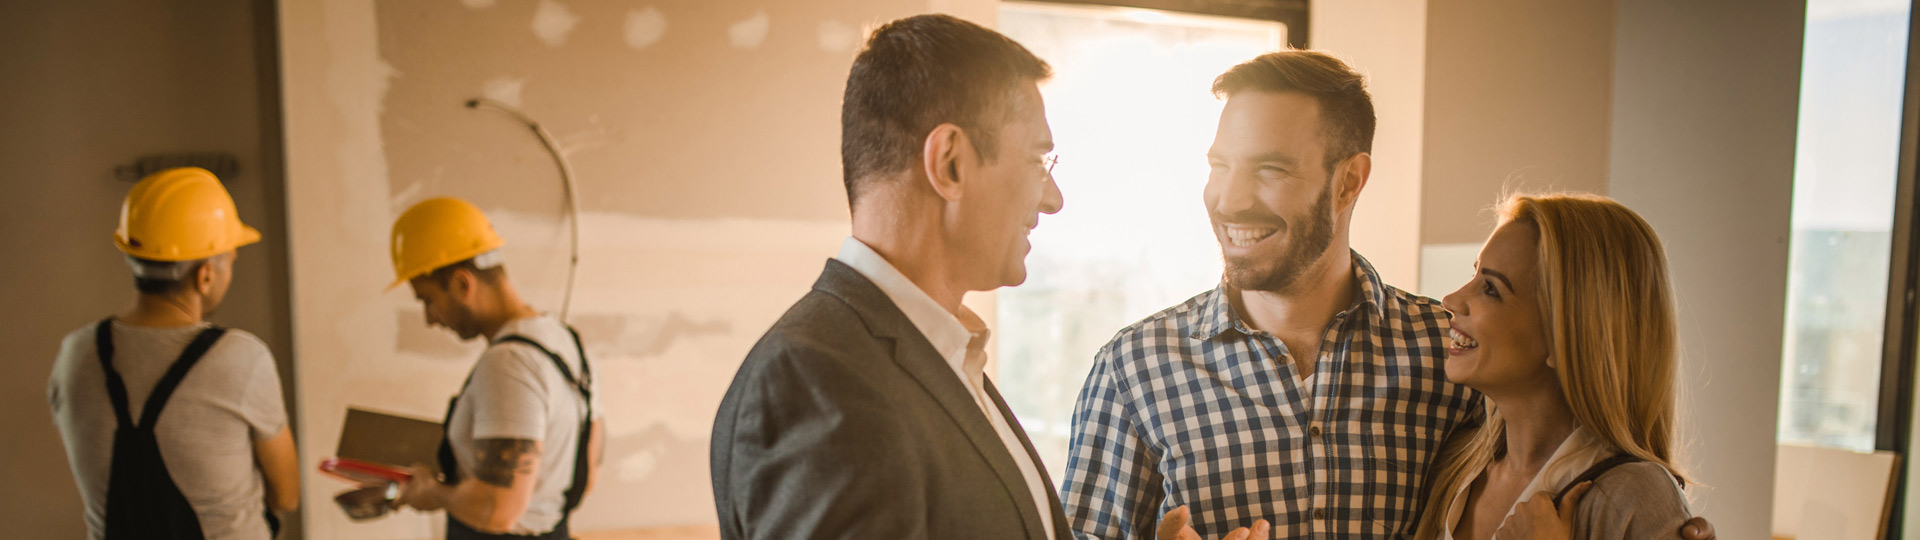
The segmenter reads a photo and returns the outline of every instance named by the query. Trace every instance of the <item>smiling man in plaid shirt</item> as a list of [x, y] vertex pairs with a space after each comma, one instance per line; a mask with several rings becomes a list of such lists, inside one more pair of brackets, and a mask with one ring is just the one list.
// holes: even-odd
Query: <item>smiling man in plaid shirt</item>
[[[1221, 74], [1212, 90], [1227, 99], [1208, 159], [1212, 167], [1204, 196], [1226, 262], [1220, 286], [1123, 329], [1099, 352], [1076, 408], [1070, 455], [1061, 499], [1070, 524], [1081, 539], [1151, 538], [1191, 526], [1181, 537], [1215, 538], [1260, 519], [1270, 521], [1272, 538], [1394, 538], [1410, 534], [1422, 508], [1426, 471], [1448, 436], [1477, 423], [1484, 403], [1476, 392], [1448, 381], [1442, 371], [1448, 316], [1438, 302], [1386, 285], [1366, 260], [1347, 246], [1353, 208], [1370, 174], [1374, 113], [1362, 76], [1337, 59], [1313, 51], [1284, 51], [1261, 56]], [[1687, 528], [1687, 538], [1711, 537], [1711, 527], [1698, 519]]]

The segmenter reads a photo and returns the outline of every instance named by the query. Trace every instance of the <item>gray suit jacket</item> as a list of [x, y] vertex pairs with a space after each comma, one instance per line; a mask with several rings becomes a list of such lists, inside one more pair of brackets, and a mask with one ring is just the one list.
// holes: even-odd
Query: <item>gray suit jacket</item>
[[[722, 402], [715, 421], [710, 450], [715, 501], [723, 539], [1046, 539], [1038, 511], [1051, 512], [1058, 540], [1070, 540], [1070, 527], [1051, 488], [1048, 508], [1038, 509], [1014, 460], [949, 364], [876, 285], [843, 263], [831, 259], [815, 285], [760, 340], [745, 359]], [[1041, 464], [1025, 434], [989, 381], [987, 391], [1036, 464]]]

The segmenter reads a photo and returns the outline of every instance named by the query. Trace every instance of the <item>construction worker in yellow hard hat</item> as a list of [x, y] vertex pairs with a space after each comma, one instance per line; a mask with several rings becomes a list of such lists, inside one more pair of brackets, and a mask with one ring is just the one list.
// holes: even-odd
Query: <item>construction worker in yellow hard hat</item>
[[220, 304], [230, 286], [237, 248], [260, 240], [259, 233], [239, 221], [233, 200], [217, 178], [200, 168], [175, 168], [155, 173], [138, 182], [124, 199], [114, 241], [132, 270], [137, 297], [133, 308], [67, 334], [48, 384], [52, 410], [85, 504], [85, 518], [94, 538], [209, 539], [267, 540], [278, 532], [277, 516], [298, 506], [298, 463], [274, 360], [265, 343], [250, 333], [211, 325], [205, 320]]
[[447, 510], [447, 540], [506, 538], [568, 538], [568, 516], [580, 502], [599, 466], [604, 434], [597, 399], [593, 398], [591, 370], [578, 334], [555, 317], [538, 312], [521, 299], [509, 280], [499, 250], [504, 243], [479, 208], [454, 197], [421, 201], [403, 213], [393, 225], [390, 248], [395, 280], [391, 288], [407, 282], [424, 308], [427, 324], [445, 327], [465, 340], [484, 336], [489, 342], [460, 392], [449, 404], [437, 467], [417, 464], [395, 503], [423, 510]]

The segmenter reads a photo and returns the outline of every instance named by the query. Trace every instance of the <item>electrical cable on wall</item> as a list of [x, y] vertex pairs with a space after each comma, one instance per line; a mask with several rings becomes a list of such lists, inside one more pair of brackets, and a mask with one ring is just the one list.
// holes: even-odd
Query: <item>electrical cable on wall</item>
[[507, 104], [485, 98], [467, 100], [466, 107], [474, 109], [485, 108], [495, 110], [512, 117], [528, 127], [538, 138], [551, 155], [558, 167], [567, 205], [568, 219], [570, 228], [569, 268], [563, 291], [562, 303], [559, 318], [563, 323], [567, 323], [579, 258], [579, 215], [577, 197], [573, 184], [571, 167], [549, 132], [529, 116]]

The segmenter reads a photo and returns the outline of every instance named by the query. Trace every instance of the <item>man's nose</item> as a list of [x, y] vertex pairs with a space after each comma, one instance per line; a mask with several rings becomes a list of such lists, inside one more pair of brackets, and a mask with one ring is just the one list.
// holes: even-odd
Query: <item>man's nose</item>
[[1064, 197], [1056, 182], [1050, 177], [1044, 182], [1043, 195], [1040, 201], [1039, 212], [1047, 214], [1054, 214], [1060, 211], [1064, 205]]
[[1220, 194], [1213, 204], [1214, 213], [1224, 216], [1232, 216], [1250, 209], [1254, 206], [1257, 198], [1253, 182], [1237, 172], [1230, 172], [1221, 178]]

